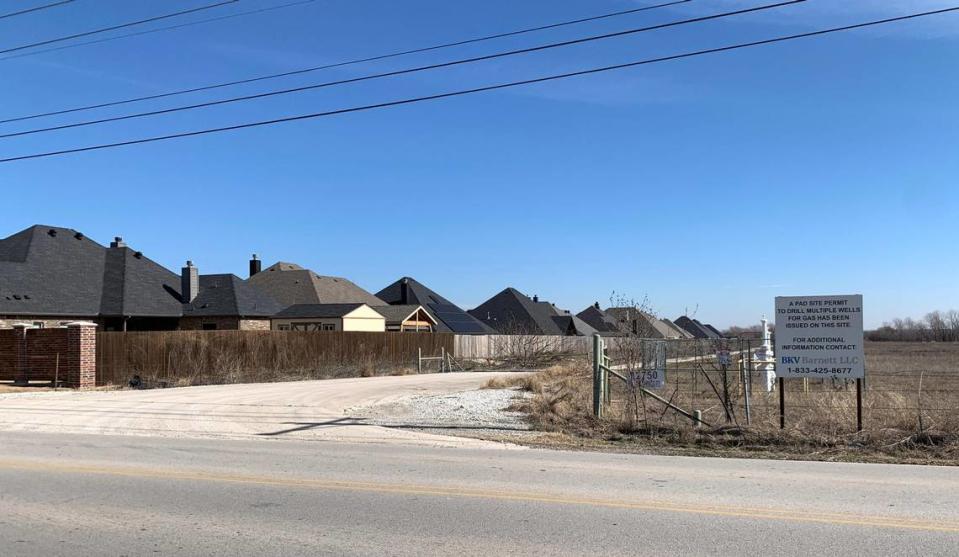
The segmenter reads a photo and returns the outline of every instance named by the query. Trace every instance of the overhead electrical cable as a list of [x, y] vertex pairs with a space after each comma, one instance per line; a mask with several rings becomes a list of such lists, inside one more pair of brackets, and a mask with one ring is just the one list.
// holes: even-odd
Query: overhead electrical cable
[[0, 163], [49, 157], [150, 143], [272, 125], [412, 104], [559, 80], [658, 63], [738, 50], [836, 33], [936, 15], [959, 11], [959, 6], [843, 26], [702, 50], [608, 66], [592, 68], [578, 71], [449, 92], [366, 105], [266, 120], [145, 138], [9, 157], [0, 159]]
[[314, 72], [322, 70], [337, 68], [415, 54], [428, 52], [546, 30], [632, 14], [687, 3], [694, 0], [675, 0], [669, 2], [545, 25], [424, 47], [382, 54], [356, 59], [255, 77], [144, 96], [24, 116], [5, 119], [0, 119], [0, 124], [52, 116], [145, 101], [245, 84]]
[[240, 0], [225, 0], [220, 2], [190, 9], [153, 17], [136, 21], [129, 22], [108, 27], [87, 31], [66, 36], [41, 41], [29, 44], [12, 47], [0, 50], [0, 54], [4, 54], [8, 53], [84, 37], [148, 23], [224, 6], [238, 2]]
[[0, 14], [0, 20], [14, 17], [52, 8], [61, 6], [72, 2], [75, 0], [61, 0], [61, 1], [39, 6], [24, 9], [14, 12], [4, 14]]
[[0, 134], [0, 139], [88, 126], [119, 121], [155, 116], [215, 106], [307, 91], [353, 83], [438, 69], [563, 47], [684, 25], [709, 21], [802, 3], [808, 0], [788, 0], [778, 3], [671, 22], [650, 26], [554, 43], [434, 64], [298, 87], [272, 91], [151, 111], [78, 122], [3, 134]]
[[32, 56], [102, 43], [183, 28], [199, 25], [277, 10], [313, 3], [318, 0], [299, 0], [299, 1], [235, 13], [227, 15], [204, 19], [173, 25], [124, 34], [93, 40], [44, 49], [36, 50], [0, 57], [0, 61]]

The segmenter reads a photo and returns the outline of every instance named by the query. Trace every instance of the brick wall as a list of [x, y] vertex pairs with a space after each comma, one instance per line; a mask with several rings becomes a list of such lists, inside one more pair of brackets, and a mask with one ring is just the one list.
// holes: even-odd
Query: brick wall
[[61, 380], [66, 380], [65, 372], [67, 368], [68, 348], [67, 336], [68, 330], [62, 328], [32, 329], [26, 331], [26, 369], [28, 381], [53, 381], [56, 375]]
[[65, 328], [33, 329], [14, 329], [0, 330], [0, 380], [20, 382], [52, 382], [56, 378], [68, 387], [85, 388], [96, 386], [96, 327], [93, 323], [73, 324]]
[[67, 329], [68, 363], [67, 378], [67, 385], [76, 388], [88, 388], [96, 386], [96, 349], [97, 343], [95, 326], [84, 326], [70, 325]]
[[0, 380], [10, 381], [15, 379], [15, 374], [17, 367], [17, 331], [10, 329], [0, 329]]

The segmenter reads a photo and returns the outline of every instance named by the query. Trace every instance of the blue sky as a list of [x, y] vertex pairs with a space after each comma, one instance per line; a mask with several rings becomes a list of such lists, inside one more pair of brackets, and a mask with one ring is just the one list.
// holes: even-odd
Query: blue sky
[[[863, 293], [868, 327], [889, 319], [959, 306], [956, 221], [959, 216], [959, 71], [959, 13], [874, 29], [442, 101], [189, 139], [0, 165], [0, 236], [39, 223], [73, 227], [106, 244], [115, 234], [172, 270], [191, 258], [205, 271], [244, 274], [249, 254], [257, 251], [266, 262], [295, 261], [324, 274], [346, 276], [374, 292], [402, 275], [412, 275], [469, 309], [509, 285], [576, 311], [617, 291], [648, 302], [670, 319], [688, 311], [718, 326], [753, 323], [772, 310], [775, 295]], [[640, 3], [614, 0], [468, 1], [411, 0], [403, 2], [320, 0], [301, 6], [84, 47], [1, 60], [0, 118], [248, 77], [625, 9]], [[174, 115], [0, 141], [3, 157], [371, 103], [617, 63], [943, 7], [950, 1], [811, 1], [783, 9], [473, 65]], [[84, 114], [105, 116], [324, 81], [641, 26], [763, 3], [732, 0], [697, 0], [682, 6], [455, 49]], [[201, 0], [156, 2], [79, 0], [67, 6], [0, 21], [2, 45], [9, 47], [203, 4]], [[231, 6], [167, 22], [178, 23], [280, 4], [285, 0], [243, 0]], [[0, 126], [0, 133], [73, 121], [76, 115]], [[37, 4], [29, 0], [7, 0], [2, 12]]]

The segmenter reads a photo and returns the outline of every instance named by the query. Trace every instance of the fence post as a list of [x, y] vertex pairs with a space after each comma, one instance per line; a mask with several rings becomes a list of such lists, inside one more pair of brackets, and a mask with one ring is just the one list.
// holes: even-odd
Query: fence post
[[751, 388], [747, 377], [748, 371], [741, 368], [742, 374], [741, 374], [744, 396], [744, 407], [746, 426], [751, 425], [751, 403], [750, 399], [751, 393]]
[[422, 374], [422, 348], [418, 346], [417, 368], [417, 372], [418, 374]]
[[96, 324], [91, 322], [74, 322], [68, 324], [66, 332], [67, 336], [66, 374], [65, 381], [68, 387], [77, 388], [91, 388], [96, 386]]
[[858, 378], [856, 379], [857, 395], [857, 433], [862, 433], [863, 429], [862, 395], [863, 388], [862, 387], [862, 379]]
[[785, 429], [785, 385], [784, 378], [780, 377], [778, 379], [779, 395], [780, 417], [780, 429]]
[[602, 417], [603, 390], [602, 388], [603, 376], [602, 372], [603, 358], [603, 351], [602, 340], [599, 334], [594, 334], [593, 341], [593, 413], [596, 418]]

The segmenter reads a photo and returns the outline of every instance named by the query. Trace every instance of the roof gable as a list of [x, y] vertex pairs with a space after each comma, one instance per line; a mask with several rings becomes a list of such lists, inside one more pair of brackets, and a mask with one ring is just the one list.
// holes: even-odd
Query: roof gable
[[[410, 277], [403, 277], [376, 293], [376, 297], [391, 305], [420, 304], [436, 323], [436, 332], [451, 332], [463, 334], [486, 334], [496, 332], [484, 323], [423, 284]], [[406, 296], [403, 295], [404, 283], [406, 287]]]
[[394, 305], [376, 306], [372, 308], [385, 318], [388, 324], [400, 324], [410, 320], [419, 313], [435, 326], [438, 322], [420, 305], [408, 305]]

